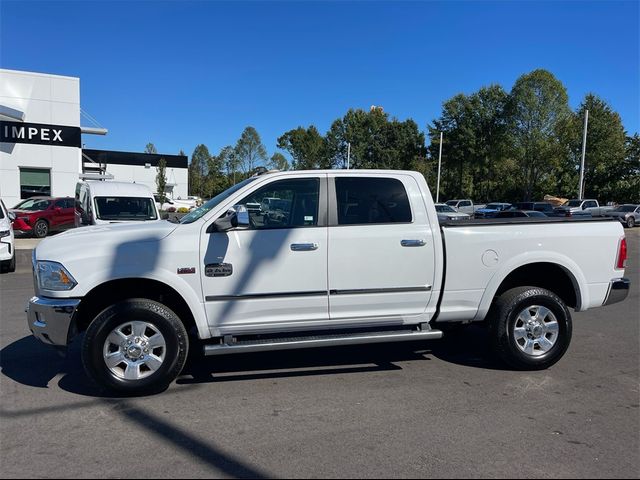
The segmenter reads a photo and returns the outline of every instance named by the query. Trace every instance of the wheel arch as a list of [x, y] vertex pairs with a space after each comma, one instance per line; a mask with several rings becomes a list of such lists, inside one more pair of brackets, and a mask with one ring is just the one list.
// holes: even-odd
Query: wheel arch
[[493, 277], [483, 295], [475, 320], [483, 320], [486, 316], [496, 297], [512, 288], [523, 286], [532, 286], [544, 288], [553, 292], [561, 298], [566, 305], [578, 311], [583, 310], [584, 306], [588, 304], [588, 291], [586, 282], [579, 268], [569, 260], [548, 257], [551, 259], [532, 260], [505, 268]]
[[96, 286], [83, 297], [74, 318], [76, 333], [80, 333], [86, 330], [95, 317], [104, 309], [118, 301], [133, 298], [145, 298], [159, 302], [171, 309], [180, 319], [188, 332], [192, 329], [196, 329], [200, 338], [205, 338], [209, 335], [208, 328], [202, 329], [206, 326], [199, 325], [196, 316], [183, 296], [172, 287], [160, 281], [146, 278], [122, 278], [105, 282]]

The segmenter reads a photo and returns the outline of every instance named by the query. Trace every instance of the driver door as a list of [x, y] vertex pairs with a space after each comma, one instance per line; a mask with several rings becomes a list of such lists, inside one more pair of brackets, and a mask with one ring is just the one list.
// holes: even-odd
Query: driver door
[[[244, 205], [249, 213], [251, 227], [223, 232], [204, 233], [201, 249], [205, 303], [209, 325], [220, 334], [258, 333], [273, 329], [312, 328], [316, 323], [328, 320], [327, 258], [327, 217], [326, 174], [279, 177], [261, 185], [236, 204]], [[262, 207], [264, 198], [270, 198], [268, 211]]]

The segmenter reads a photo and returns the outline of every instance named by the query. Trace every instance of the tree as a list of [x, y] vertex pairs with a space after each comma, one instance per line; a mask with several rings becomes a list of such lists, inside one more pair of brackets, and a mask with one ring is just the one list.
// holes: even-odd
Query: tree
[[511, 137], [511, 152], [516, 162], [523, 198], [527, 201], [555, 187], [555, 174], [559, 169], [566, 154], [566, 149], [561, 141], [562, 133], [571, 117], [566, 89], [563, 84], [548, 71], [540, 69], [521, 76], [515, 83], [508, 99], [506, 111], [509, 130]]
[[330, 168], [330, 163], [327, 157], [326, 141], [315, 126], [311, 125], [309, 128], [299, 127], [284, 133], [277, 141], [278, 148], [285, 150], [292, 156], [292, 168], [299, 170], [326, 168]]
[[[441, 191], [445, 197], [472, 197], [476, 199], [489, 201], [508, 196], [513, 188], [512, 178], [505, 174], [505, 167], [510, 164], [505, 157], [506, 129], [504, 112], [508, 96], [502, 87], [495, 84], [470, 95], [459, 94], [444, 103], [442, 115], [429, 126], [429, 132], [431, 139], [430, 156], [436, 163], [439, 155], [439, 138], [440, 132], [444, 133]], [[432, 184], [437, 178], [430, 178]], [[437, 169], [435, 164], [430, 171]]]
[[250, 175], [255, 169], [266, 161], [267, 157], [266, 149], [262, 143], [259, 135], [254, 127], [248, 126], [242, 133], [234, 149], [235, 158], [238, 166], [245, 177]]
[[189, 168], [189, 190], [191, 195], [206, 196], [208, 187], [207, 177], [209, 161], [211, 156], [206, 145], [200, 143], [194, 150]]
[[379, 108], [368, 111], [350, 109], [343, 118], [334, 121], [326, 137], [327, 160], [328, 168], [335, 166], [343, 168], [347, 166], [348, 151], [350, 146], [350, 156], [349, 163], [351, 168], [378, 168], [401, 169], [411, 168], [416, 161], [426, 161], [425, 137], [423, 133], [419, 131], [417, 124], [411, 119], [401, 122], [394, 118], [390, 120], [389, 115]]
[[284, 155], [278, 152], [273, 154], [268, 163], [268, 166], [273, 169], [278, 169], [276, 170], [284, 171], [289, 170], [289, 163]]
[[156, 154], [158, 153], [154, 144], [152, 143], [148, 143], [145, 148], [145, 153], [150, 154]]
[[158, 163], [158, 165], [156, 168], [157, 171], [156, 180], [157, 191], [159, 195], [160, 199], [160, 204], [164, 203], [166, 198], [165, 191], [167, 182], [166, 177], [166, 168], [167, 164], [165, 159], [161, 158]]
[[585, 110], [589, 110], [585, 162], [584, 197], [596, 198], [603, 202], [617, 200], [617, 193], [628, 172], [629, 166], [625, 163], [626, 147], [626, 137], [620, 116], [605, 101], [591, 93], [586, 95], [583, 101], [573, 116], [570, 126], [568, 165], [564, 177], [568, 181], [563, 194], [567, 196], [577, 196], [579, 185], [579, 171], [581, 160], [582, 145]]
[[635, 203], [640, 203], [640, 136], [636, 133], [632, 136], [627, 136], [626, 140], [625, 169], [625, 173], [619, 183], [618, 198], [618, 202]]

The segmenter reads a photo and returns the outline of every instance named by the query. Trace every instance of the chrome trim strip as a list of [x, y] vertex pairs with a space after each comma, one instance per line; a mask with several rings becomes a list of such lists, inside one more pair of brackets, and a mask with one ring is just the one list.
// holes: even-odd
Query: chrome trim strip
[[220, 355], [236, 353], [244, 353], [305, 348], [328, 347], [348, 345], [380, 343], [410, 341], [416, 341], [442, 338], [444, 332], [437, 330], [406, 333], [346, 335], [342, 337], [288, 340], [284, 339], [280, 341], [276, 341], [263, 343], [252, 343], [204, 345], [204, 354], [207, 356]]
[[417, 292], [427, 292], [432, 290], [432, 286], [428, 285], [429, 286], [411, 287], [404, 287], [384, 288], [362, 289], [358, 289], [330, 290], [330, 295], [342, 295], [365, 294], [375, 294], [394, 293]]
[[603, 306], [609, 305], [620, 302], [626, 299], [628, 295], [630, 287], [630, 280], [626, 278], [621, 278], [619, 279], [615, 279], [611, 281]]
[[328, 291], [308, 291], [306, 292], [283, 292], [269, 293], [253, 294], [231, 295], [207, 296], [205, 300], [208, 301], [221, 301], [236, 300], [257, 299], [274, 298], [293, 297], [316, 296], [326, 296]]

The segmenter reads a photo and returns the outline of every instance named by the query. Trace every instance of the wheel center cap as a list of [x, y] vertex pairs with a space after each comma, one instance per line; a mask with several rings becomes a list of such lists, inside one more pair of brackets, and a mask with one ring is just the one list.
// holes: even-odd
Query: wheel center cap
[[543, 327], [539, 324], [538, 324], [533, 327], [533, 334], [535, 338], [537, 338], [541, 337], [544, 331]]
[[135, 359], [139, 358], [142, 354], [142, 350], [139, 346], [132, 345], [127, 348], [127, 353], [129, 357]]

